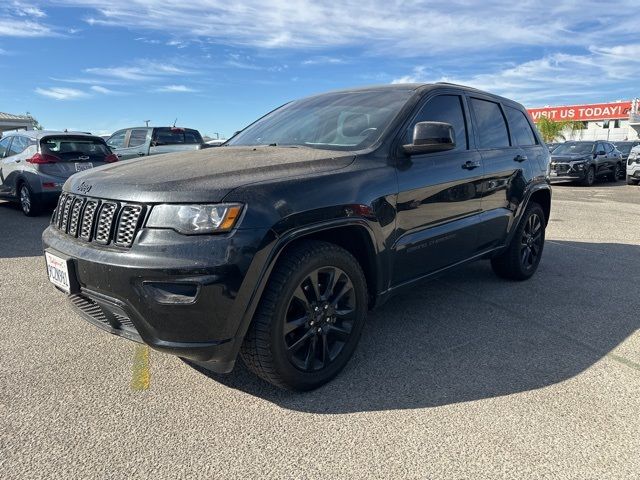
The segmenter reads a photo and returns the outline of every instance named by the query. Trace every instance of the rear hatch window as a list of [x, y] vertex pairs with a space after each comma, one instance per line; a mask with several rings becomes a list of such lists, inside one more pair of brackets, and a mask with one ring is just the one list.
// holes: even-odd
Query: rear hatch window
[[154, 132], [154, 141], [156, 145], [169, 145], [192, 144], [202, 144], [203, 140], [200, 134], [197, 130], [180, 128], [168, 128], [157, 128]]
[[40, 143], [42, 153], [56, 157], [58, 162], [103, 162], [111, 153], [104, 140], [94, 137], [53, 136], [43, 138]]

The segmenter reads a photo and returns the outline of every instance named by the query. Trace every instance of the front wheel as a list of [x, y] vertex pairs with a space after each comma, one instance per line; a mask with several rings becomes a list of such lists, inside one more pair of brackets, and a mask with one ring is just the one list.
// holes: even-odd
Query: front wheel
[[623, 171], [622, 166], [620, 163], [616, 163], [613, 173], [611, 175], [610, 179], [612, 182], [616, 182], [623, 177]]
[[542, 207], [533, 201], [528, 206], [507, 249], [501, 254], [491, 259], [492, 268], [497, 275], [503, 278], [515, 280], [525, 280], [531, 277], [536, 271], [540, 262], [544, 246], [546, 221]]
[[594, 184], [595, 180], [595, 170], [593, 166], [592, 165], [587, 171], [583, 180], [582, 181], [582, 185], [585, 186], [591, 186]]
[[638, 185], [639, 181], [634, 179], [634, 178], [628, 175], [627, 174], [626, 179], [627, 185]]
[[241, 350], [241, 357], [249, 369], [262, 378], [277, 386], [293, 390], [312, 390], [326, 383], [341, 371], [355, 350], [365, 321], [368, 304], [367, 286], [364, 274], [358, 262], [349, 252], [334, 244], [318, 241], [305, 241], [285, 252], [273, 272], [252, 323], [245, 337]]

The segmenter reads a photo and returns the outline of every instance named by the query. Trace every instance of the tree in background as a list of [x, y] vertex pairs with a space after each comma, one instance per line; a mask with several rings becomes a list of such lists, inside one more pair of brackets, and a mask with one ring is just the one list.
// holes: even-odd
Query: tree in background
[[45, 128], [28, 112], [26, 112], [26, 114], [32, 121], [34, 131], [35, 130], [42, 130]]
[[540, 117], [536, 125], [544, 140], [547, 143], [553, 142], [558, 139], [566, 140], [565, 136], [561, 132], [568, 130], [573, 133], [575, 131], [584, 129], [583, 122], [570, 120], [564, 121], [555, 121], [544, 117]]

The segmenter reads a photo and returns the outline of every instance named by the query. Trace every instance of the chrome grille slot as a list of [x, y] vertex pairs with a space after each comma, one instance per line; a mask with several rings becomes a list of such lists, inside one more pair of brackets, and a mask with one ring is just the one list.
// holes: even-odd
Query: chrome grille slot
[[128, 247], [132, 245], [135, 236], [142, 211], [142, 207], [138, 205], [127, 205], [122, 208], [115, 236], [114, 243], [119, 246]]
[[60, 198], [52, 219], [52, 225], [61, 231], [86, 242], [95, 242], [102, 245], [110, 245], [127, 248], [131, 247], [142, 224], [147, 209], [145, 205], [133, 204], [122, 204], [117, 202], [63, 193]]
[[117, 204], [109, 202], [103, 203], [99, 213], [95, 236], [95, 241], [101, 244], [105, 245], [109, 243], [111, 236], [113, 222], [117, 209]]
[[68, 229], [70, 217], [70, 211], [73, 204], [74, 197], [69, 196], [66, 200], [62, 214], [60, 229], [65, 232], [68, 232]]
[[95, 220], [95, 214], [98, 206], [98, 202], [94, 200], [87, 200], [85, 208], [82, 217], [81, 225], [79, 234], [79, 238], [86, 241], [90, 241], [93, 229], [93, 225]]
[[76, 197], [72, 204], [68, 231], [69, 235], [76, 237], [77, 236], [80, 218], [81, 212], [84, 205], [84, 199], [80, 197]]

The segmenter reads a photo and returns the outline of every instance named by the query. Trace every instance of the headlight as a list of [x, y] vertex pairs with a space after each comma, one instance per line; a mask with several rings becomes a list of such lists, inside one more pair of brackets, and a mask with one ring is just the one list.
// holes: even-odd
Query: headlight
[[172, 229], [184, 234], [203, 234], [229, 231], [235, 226], [242, 210], [242, 205], [236, 204], [190, 205], [161, 204], [153, 207], [146, 226], [152, 228], [159, 228]]
[[577, 169], [577, 170], [581, 170], [585, 168], [586, 161], [584, 160], [581, 160], [577, 161], [571, 162], [571, 167]]

